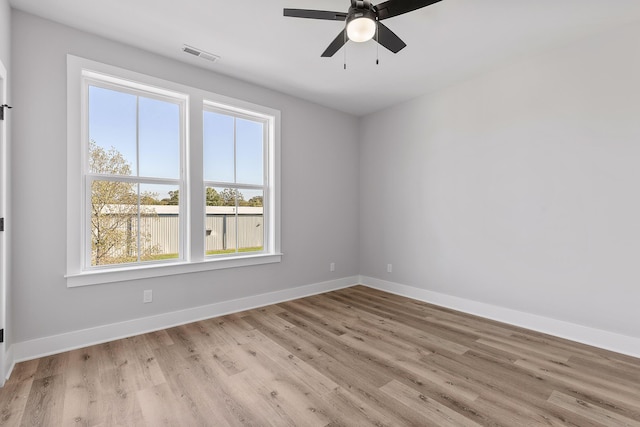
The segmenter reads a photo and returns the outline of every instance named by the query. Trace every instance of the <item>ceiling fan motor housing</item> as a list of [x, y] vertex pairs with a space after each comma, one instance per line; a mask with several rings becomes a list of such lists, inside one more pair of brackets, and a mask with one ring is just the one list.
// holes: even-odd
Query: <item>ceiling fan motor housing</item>
[[368, 18], [374, 21], [378, 20], [377, 19], [377, 15], [371, 8], [367, 9], [352, 7], [349, 10], [346, 20], [347, 24], [354, 19], [361, 18]]
[[371, 1], [369, 0], [351, 0], [351, 6], [355, 8], [361, 8], [359, 9], [366, 8], [371, 8]]
[[377, 18], [377, 14], [375, 13], [375, 9], [372, 4], [370, 0], [351, 0], [351, 6], [349, 10], [347, 18], [347, 22], [349, 21], [349, 17], [357, 13], [363, 13], [367, 15], [359, 15], [355, 17], [360, 17], [365, 16], [369, 18], [374, 20]]

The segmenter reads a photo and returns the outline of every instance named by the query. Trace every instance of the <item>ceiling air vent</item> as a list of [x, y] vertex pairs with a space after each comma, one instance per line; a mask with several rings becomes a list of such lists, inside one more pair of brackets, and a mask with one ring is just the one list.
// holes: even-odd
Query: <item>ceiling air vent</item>
[[182, 49], [185, 52], [192, 55], [208, 60], [214, 62], [220, 59], [220, 56], [210, 53], [201, 50], [193, 47], [192, 46], [184, 45]]

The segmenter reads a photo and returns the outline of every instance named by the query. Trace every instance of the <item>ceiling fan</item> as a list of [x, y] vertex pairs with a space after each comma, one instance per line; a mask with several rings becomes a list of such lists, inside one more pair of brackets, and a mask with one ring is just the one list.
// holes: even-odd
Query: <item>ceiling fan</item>
[[392, 52], [396, 53], [403, 49], [406, 45], [401, 39], [380, 21], [425, 7], [438, 2], [442, 0], [389, 0], [373, 6], [369, 0], [351, 0], [351, 5], [347, 13], [317, 10], [297, 9], [284, 9], [284, 16], [290, 17], [329, 20], [346, 21], [345, 29], [339, 34], [321, 55], [323, 57], [331, 57], [349, 40], [356, 42], [362, 42], [370, 40], [375, 36], [378, 43]]

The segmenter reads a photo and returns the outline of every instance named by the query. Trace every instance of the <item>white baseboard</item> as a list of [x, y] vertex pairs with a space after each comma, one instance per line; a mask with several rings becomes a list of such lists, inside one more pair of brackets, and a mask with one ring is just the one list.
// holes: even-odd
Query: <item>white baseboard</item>
[[360, 276], [360, 283], [368, 287], [403, 296], [444, 307], [540, 332], [635, 357], [640, 357], [640, 338], [632, 337], [568, 322], [554, 319], [453, 296], [365, 276]]
[[15, 343], [8, 350], [5, 356], [5, 373], [8, 378], [16, 363], [75, 349], [172, 327], [201, 320], [215, 317], [349, 287], [358, 284], [471, 314], [541, 332], [636, 357], [640, 357], [640, 339], [509, 309], [365, 276], [353, 276], [340, 279], [262, 294], [183, 310], [86, 329]]
[[312, 284], [213, 304], [122, 322], [45, 337], [13, 344], [13, 361], [19, 362], [97, 344], [168, 328], [180, 325], [286, 301], [349, 287], [358, 284], [359, 276], [353, 276], [340, 279]]
[[5, 352], [4, 359], [4, 367], [3, 365], [4, 378], [0, 378], [0, 386], [1, 388], [6, 380], [8, 380], [15, 365], [13, 353], [13, 346], [9, 346], [8, 350]]

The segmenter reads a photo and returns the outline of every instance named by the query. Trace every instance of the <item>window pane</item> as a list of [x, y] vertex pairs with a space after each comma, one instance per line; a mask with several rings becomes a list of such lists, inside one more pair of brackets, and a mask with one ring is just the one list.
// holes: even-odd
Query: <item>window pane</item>
[[216, 255], [232, 253], [236, 252], [236, 235], [235, 228], [236, 220], [235, 216], [236, 206], [236, 197], [237, 191], [233, 189], [216, 187], [207, 187], [206, 191], [205, 250], [207, 255]]
[[242, 119], [236, 119], [236, 155], [237, 159], [236, 180], [237, 183], [251, 184], [263, 184], [263, 124], [259, 122]]
[[136, 96], [129, 94], [99, 87], [89, 86], [89, 101], [88, 124], [90, 147], [90, 172], [123, 175], [136, 175]]
[[230, 182], [234, 182], [234, 117], [213, 112], [205, 111], [203, 116], [204, 128], [203, 126], [204, 170], [204, 179], [207, 181]]
[[[167, 204], [167, 200], [178, 200], [178, 186], [125, 183], [116, 181], [96, 180], [91, 184], [91, 239], [92, 253], [91, 266], [130, 263], [141, 261], [154, 261], [179, 257], [179, 206]], [[138, 203], [138, 188], [139, 192], [140, 205]]]
[[180, 235], [179, 216], [179, 187], [174, 185], [160, 185], [140, 184], [140, 199], [141, 203], [140, 212], [140, 261], [152, 261], [179, 258]]
[[264, 246], [264, 225], [263, 190], [253, 190], [213, 187], [207, 187], [206, 192], [206, 228], [205, 245], [206, 255], [217, 255], [242, 252], [262, 251]]
[[180, 175], [180, 108], [178, 104], [147, 98], [139, 97], [139, 164], [141, 176], [179, 179]]
[[137, 194], [137, 184], [97, 180], [92, 182], [91, 189], [91, 245], [92, 251], [91, 266], [134, 262], [138, 259], [137, 242], [137, 217], [138, 213]]
[[245, 252], [262, 251], [264, 248], [264, 211], [263, 202], [264, 198], [263, 191], [259, 190], [242, 190], [243, 201], [239, 202], [238, 213], [237, 233], [238, 237], [238, 252]]

